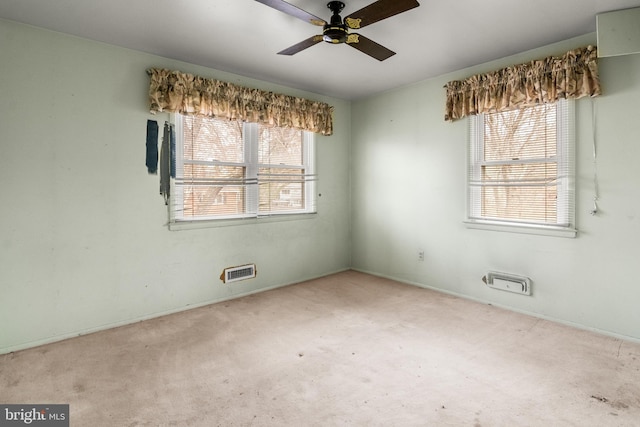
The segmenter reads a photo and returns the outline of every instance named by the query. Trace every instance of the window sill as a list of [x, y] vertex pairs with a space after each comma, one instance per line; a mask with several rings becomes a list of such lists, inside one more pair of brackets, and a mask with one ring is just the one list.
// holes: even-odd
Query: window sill
[[463, 222], [467, 228], [494, 231], [526, 234], [569, 238], [573, 238], [577, 237], [577, 230], [573, 228], [546, 226], [541, 226], [514, 224], [489, 221], [468, 220]]
[[169, 222], [168, 226], [170, 231], [176, 231], [198, 229], [250, 225], [287, 221], [305, 220], [314, 219], [317, 215], [317, 213], [305, 213], [303, 214], [286, 214], [247, 218], [225, 219], [184, 221], [184, 220]]

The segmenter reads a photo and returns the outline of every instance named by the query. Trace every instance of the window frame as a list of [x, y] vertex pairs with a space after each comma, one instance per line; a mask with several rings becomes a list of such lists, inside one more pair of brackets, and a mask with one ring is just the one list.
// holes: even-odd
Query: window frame
[[[482, 186], [472, 186], [472, 181], [481, 181], [482, 166], [494, 163], [490, 161], [484, 162], [484, 149], [485, 145], [484, 136], [485, 114], [480, 114], [470, 117], [469, 127], [467, 161], [467, 180], [466, 184], [467, 196], [466, 218], [464, 223], [467, 228], [487, 230], [552, 236], [574, 238], [577, 234], [575, 222], [575, 100], [560, 99], [556, 104], [556, 155], [558, 167], [557, 205], [557, 218], [563, 218], [565, 224], [548, 224], [529, 221], [516, 221], [506, 218], [500, 219], [483, 217], [481, 210]], [[515, 160], [511, 162], [501, 159], [500, 164], [512, 163], [514, 164], [531, 162], [528, 160]]]
[[[315, 167], [315, 134], [308, 131], [302, 131], [302, 165], [273, 164], [259, 163], [257, 148], [259, 142], [258, 137], [259, 127], [257, 123], [244, 123], [244, 130], [248, 127], [251, 129], [252, 137], [256, 139], [256, 144], [251, 148], [256, 150], [255, 156], [256, 156], [255, 164], [257, 169], [255, 173], [260, 183], [260, 169], [266, 168], [287, 169], [299, 169], [305, 173], [300, 176], [309, 176], [313, 178], [305, 179], [303, 183], [303, 198], [304, 208], [296, 210], [270, 211], [263, 214], [259, 211], [259, 201], [257, 216], [261, 218], [272, 216], [291, 215], [298, 215], [316, 212], [315, 191], [316, 174]], [[256, 196], [259, 200], [259, 184], [256, 189], [258, 193]], [[256, 136], [252, 136], [255, 132]]]
[[[259, 212], [259, 184], [247, 185], [245, 193], [245, 212], [238, 214], [221, 215], [198, 218], [182, 217], [175, 206], [181, 206], [183, 198], [182, 186], [177, 184], [175, 179], [171, 179], [171, 193], [168, 205], [169, 215], [169, 230], [176, 230], [213, 227], [279, 221], [306, 219], [315, 217], [317, 213], [315, 192], [316, 188], [316, 138], [315, 133], [302, 130], [302, 165], [271, 165], [258, 163], [259, 131], [259, 123], [242, 122], [242, 140], [244, 157], [242, 162], [216, 162], [215, 165], [228, 166], [239, 166], [245, 168], [245, 179], [258, 181], [258, 171], [264, 167], [274, 166], [304, 170], [304, 176], [308, 178], [303, 182], [304, 200], [304, 208], [296, 210]], [[175, 127], [176, 138], [175, 155], [176, 177], [183, 177], [184, 157], [183, 120], [184, 115], [173, 113], [170, 118]], [[194, 160], [189, 163], [195, 164], [210, 164], [210, 162]]]

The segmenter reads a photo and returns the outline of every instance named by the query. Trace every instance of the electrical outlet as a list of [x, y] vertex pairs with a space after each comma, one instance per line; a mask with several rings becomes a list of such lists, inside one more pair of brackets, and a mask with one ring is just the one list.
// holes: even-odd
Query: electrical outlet
[[424, 261], [425, 254], [423, 250], [419, 250], [418, 253], [418, 261]]

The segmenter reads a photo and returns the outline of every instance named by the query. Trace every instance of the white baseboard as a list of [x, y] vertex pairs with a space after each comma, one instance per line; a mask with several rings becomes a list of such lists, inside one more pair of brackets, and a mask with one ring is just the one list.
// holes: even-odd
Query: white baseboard
[[480, 303], [490, 305], [507, 310], [534, 317], [571, 327], [596, 333], [614, 338], [636, 343], [640, 343], [640, 338], [616, 333], [565, 320], [552, 317], [537, 313], [519, 309], [515, 307], [498, 304], [492, 301], [486, 300], [436, 287], [412, 281], [357, 268], [352, 268], [352, 270], [392, 280], [402, 283], [427, 289]]
[[102, 331], [132, 324], [165, 316], [201, 307], [219, 303], [279, 288], [288, 286], [350, 270], [350, 268], [345, 268], [316, 276], [305, 278], [288, 283], [275, 285], [223, 298], [214, 299], [194, 304], [190, 304], [185, 306], [132, 318], [117, 322], [109, 323], [95, 327], [88, 328], [47, 338], [23, 343], [2, 348], [0, 348], [0, 355], [36, 347], [61, 341]]

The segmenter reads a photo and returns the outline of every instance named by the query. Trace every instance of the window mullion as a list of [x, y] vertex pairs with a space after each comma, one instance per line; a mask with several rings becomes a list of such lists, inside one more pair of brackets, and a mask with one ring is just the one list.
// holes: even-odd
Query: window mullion
[[303, 132], [302, 136], [303, 140], [302, 142], [304, 174], [310, 179], [306, 179], [304, 191], [304, 199], [303, 203], [306, 211], [315, 212], [316, 208], [315, 203], [316, 198], [315, 197], [316, 186], [315, 181], [315, 172], [313, 159], [315, 158], [315, 136], [310, 132]]
[[170, 116], [170, 120], [175, 124], [176, 140], [175, 150], [176, 162], [176, 176], [172, 184], [169, 206], [169, 219], [171, 223], [178, 219], [182, 219], [183, 215], [182, 203], [184, 199], [184, 191], [183, 186], [175, 184], [177, 179], [183, 179], [184, 175], [184, 124], [181, 116], [175, 113]]
[[249, 182], [255, 182], [255, 184], [247, 184], [246, 188], [245, 203], [247, 214], [258, 215], [259, 192], [258, 173], [259, 169], [258, 162], [258, 125], [255, 123], [249, 123], [245, 122], [243, 125], [243, 137], [245, 157], [245, 179]]

